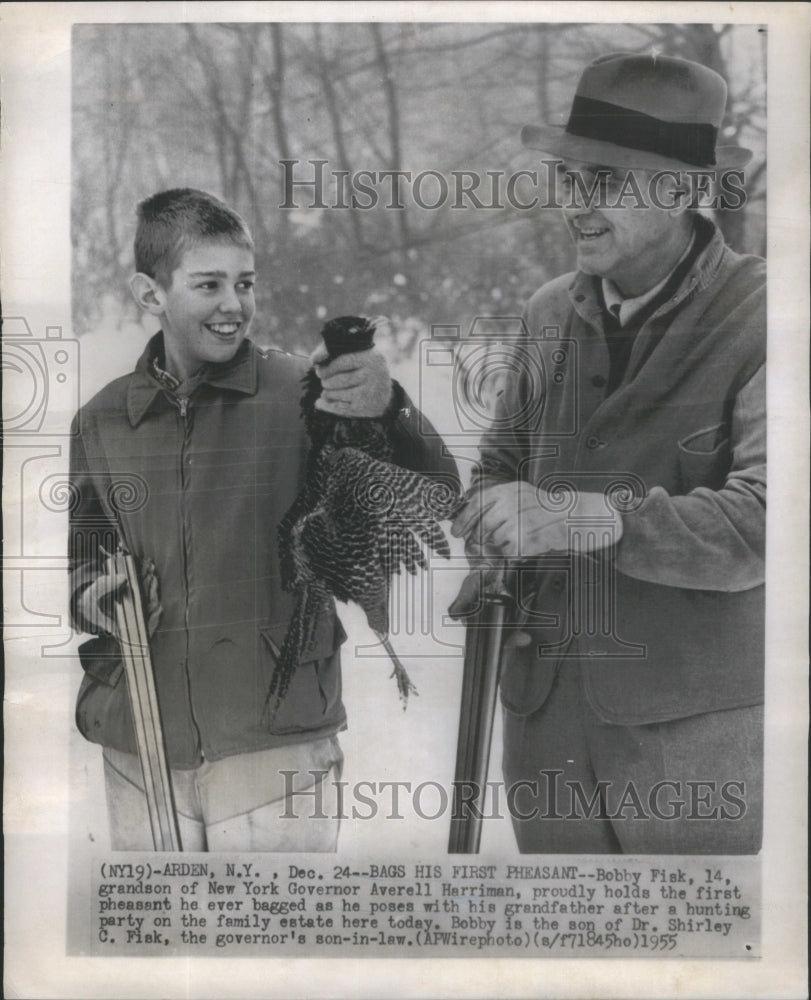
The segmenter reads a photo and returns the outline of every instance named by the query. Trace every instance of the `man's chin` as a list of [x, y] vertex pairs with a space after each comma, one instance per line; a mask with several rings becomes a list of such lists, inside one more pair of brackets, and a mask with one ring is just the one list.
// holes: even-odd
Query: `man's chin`
[[612, 272], [616, 270], [618, 262], [614, 254], [610, 253], [608, 248], [591, 247], [587, 244], [577, 246], [577, 264], [579, 269], [586, 273], [608, 278], [612, 277]]
[[577, 254], [577, 268], [584, 274], [602, 277], [606, 277], [606, 266], [601, 266], [600, 262], [587, 255]]

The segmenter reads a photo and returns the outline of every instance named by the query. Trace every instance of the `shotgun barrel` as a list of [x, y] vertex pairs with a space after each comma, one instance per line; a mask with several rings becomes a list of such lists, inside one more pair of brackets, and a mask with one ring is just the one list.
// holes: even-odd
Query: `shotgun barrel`
[[144, 616], [140, 584], [134, 560], [131, 554], [119, 548], [112, 557], [116, 571], [126, 577], [127, 583], [120, 591], [115, 602], [115, 619], [128, 689], [154, 847], [156, 851], [178, 852], [182, 850], [174, 802], [149, 646], [149, 637]]
[[504, 585], [503, 573], [492, 575], [480, 594], [480, 607], [468, 625], [466, 635], [461, 706], [448, 852], [454, 854], [474, 854], [479, 852], [481, 836], [484, 803], [500, 671], [505, 612], [511, 598]]

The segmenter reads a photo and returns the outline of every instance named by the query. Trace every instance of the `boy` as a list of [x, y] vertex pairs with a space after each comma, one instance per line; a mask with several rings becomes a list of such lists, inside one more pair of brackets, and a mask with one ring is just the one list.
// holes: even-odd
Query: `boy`
[[[160, 192], [139, 205], [132, 292], [140, 307], [160, 318], [162, 330], [152, 338], [133, 373], [110, 383], [77, 413], [70, 467], [75, 494], [70, 531], [72, 613], [77, 629], [98, 635], [79, 650], [86, 672], [77, 703], [77, 725], [86, 738], [103, 746], [106, 790], [113, 850], [150, 850], [152, 843], [126, 688], [109, 615], [111, 597], [122, 581], [108, 568], [107, 554], [119, 539], [139, 562], [146, 595], [153, 663], [183, 850], [335, 851], [338, 831], [333, 782], [341, 773], [342, 755], [335, 735], [347, 725], [341, 698], [339, 648], [345, 637], [334, 610], [318, 622], [308, 661], [299, 665], [278, 712], [271, 713], [266, 697], [295, 598], [280, 589], [276, 527], [300, 489], [308, 444], [298, 407], [307, 360], [275, 351], [261, 352], [247, 339], [254, 311], [254, 245], [243, 219], [211, 195], [189, 188]], [[388, 419], [398, 464], [422, 471], [455, 472], [437, 437], [421, 438], [415, 412], [394, 388], [382, 355], [373, 350], [343, 357], [318, 368], [324, 388], [320, 406], [333, 412]], [[322, 818], [307, 817], [302, 795], [291, 809], [282, 771], [293, 772], [296, 791], [313, 785], [312, 771], [324, 775]]]

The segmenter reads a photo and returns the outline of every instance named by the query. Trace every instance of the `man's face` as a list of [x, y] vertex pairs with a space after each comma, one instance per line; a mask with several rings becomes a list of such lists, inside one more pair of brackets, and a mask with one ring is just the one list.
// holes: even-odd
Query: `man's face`
[[228, 243], [203, 243], [185, 251], [167, 290], [157, 284], [156, 293], [162, 307], [161, 315], [168, 368], [181, 378], [188, 377], [206, 363], [224, 363], [232, 358], [247, 334], [255, 312], [254, 291], [254, 256], [251, 250]]
[[[677, 239], [684, 243], [683, 230], [677, 223], [676, 212], [660, 206], [672, 203], [660, 184], [657, 190], [658, 207], [650, 201], [651, 172], [635, 170], [629, 183], [626, 169], [587, 164], [576, 161], [564, 161], [558, 171], [558, 197], [563, 206], [564, 221], [577, 249], [577, 264], [580, 271], [613, 280], [625, 295], [641, 294], [657, 283], [672, 265], [670, 252]], [[586, 195], [593, 190], [592, 198]]]

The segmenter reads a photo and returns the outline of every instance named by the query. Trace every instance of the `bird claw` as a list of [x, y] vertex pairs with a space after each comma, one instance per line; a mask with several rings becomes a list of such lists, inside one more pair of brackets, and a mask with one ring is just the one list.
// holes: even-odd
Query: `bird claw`
[[410, 678], [402, 665], [398, 662], [394, 666], [392, 673], [390, 676], [396, 678], [400, 698], [404, 712], [407, 708], [408, 702], [410, 696], [419, 696], [418, 690]]

